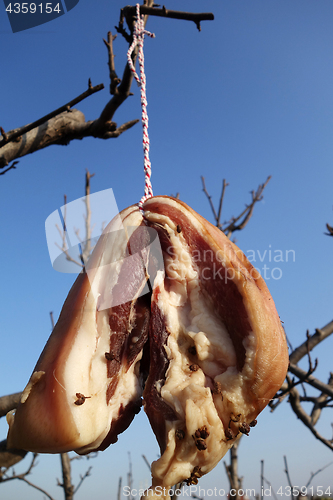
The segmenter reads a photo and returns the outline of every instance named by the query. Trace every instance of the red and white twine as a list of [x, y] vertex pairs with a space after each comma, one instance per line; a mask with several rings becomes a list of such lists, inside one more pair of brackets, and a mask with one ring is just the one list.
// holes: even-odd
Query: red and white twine
[[[144, 195], [138, 204], [141, 211], [143, 203], [149, 198], [153, 196], [151, 180], [151, 163], [149, 157], [149, 148], [150, 144], [148, 132], [148, 119], [147, 110], [146, 87], [146, 79], [144, 69], [144, 55], [143, 50], [144, 36], [145, 34], [153, 38], [156, 36], [144, 29], [144, 16], [140, 16], [140, 5], [136, 4], [136, 13], [137, 19], [134, 27], [133, 36], [133, 41], [127, 53], [127, 58], [129, 67], [132, 72], [135, 79], [140, 87], [141, 97], [142, 118], [143, 136], [144, 165], [145, 183]], [[140, 79], [136, 72], [131, 56], [136, 46], [138, 46], [138, 57], [140, 72]]]

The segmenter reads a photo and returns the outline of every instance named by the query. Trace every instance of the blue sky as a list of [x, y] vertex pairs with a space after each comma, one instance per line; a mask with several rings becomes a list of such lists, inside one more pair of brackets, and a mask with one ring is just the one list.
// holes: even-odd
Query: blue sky
[[[304, 340], [307, 328], [311, 332], [332, 320], [333, 241], [324, 235], [326, 222], [333, 223], [333, 33], [332, 28], [333, 6], [331, 0], [283, 0], [269, 2], [265, 0], [178, 1], [169, 0], [166, 6], [171, 9], [214, 12], [215, 22], [202, 22], [202, 33], [197, 32], [194, 23], [151, 18], [147, 26], [157, 37], [145, 40], [145, 55], [153, 189], [155, 194], [175, 194], [212, 222], [212, 215], [201, 185], [200, 176], [205, 175], [207, 188], [217, 204], [220, 195], [223, 177], [229, 181], [222, 218], [226, 220], [239, 213], [250, 200], [250, 192], [271, 175], [271, 179], [249, 225], [236, 236], [238, 245], [261, 271], [266, 264], [267, 282], [291, 343], [296, 346]], [[83, 196], [85, 169], [93, 173], [92, 192], [112, 188], [120, 210], [137, 202], [143, 194], [141, 126], [137, 125], [119, 138], [106, 141], [91, 138], [72, 142], [68, 147], [54, 146], [21, 159], [16, 169], [1, 177], [1, 223], [2, 227], [0, 325], [2, 351], [0, 369], [1, 395], [19, 391], [24, 387], [50, 332], [50, 310], [57, 317], [75, 276], [54, 271], [49, 258], [45, 235], [45, 219], [62, 204], [65, 193], [69, 202]], [[122, 2], [80, 0], [77, 6], [58, 20], [13, 35], [2, 5], [0, 10], [1, 74], [0, 125], [7, 131], [38, 119], [86, 90], [89, 76], [94, 85], [104, 82], [106, 89], [77, 105], [88, 119], [95, 119], [109, 98], [107, 56], [102, 40], [118, 21]], [[242, 440], [240, 447], [240, 475], [244, 476], [244, 488], [259, 488], [260, 460], [265, 459], [265, 474], [275, 490], [287, 484], [284, 472], [283, 455], [288, 456], [293, 481], [299, 485], [305, 484], [312, 473], [333, 460], [333, 454], [316, 440], [284, 403], [273, 415], [265, 410], [251, 436]], [[131, 450], [135, 485], [149, 485], [149, 472], [141, 457], [142, 452], [150, 461], [156, 458], [158, 449], [143, 413], [117, 443], [92, 462], [74, 461], [76, 477], [89, 465], [93, 465], [92, 477], [88, 478], [76, 498], [84, 500], [94, 495], [103, 500], [116, 496], [119, 475], [126, 475]], [[53, 478], [60, 475], [58, 457], [44, 456], [31, 478], [59, 499], [62, 495]], [[140, 117], [139, 89], [133, 84], [133, 94], [114, 116], [118, 124]], [[38, 499], [38, 494], [16, 481], [1, 486], [2, 499]], [[332, 369], [332, 343], [332, 338], [313, 353], [319, 360], [318, 375], [325, 380]], [[201, 480], [200, 486], [227, 488], [227, 480], [222, 462], [211, 474]], [[116, 68], [121, 77], [128, 45], [119, 35], [114, 44]], [[314, 479], [314, 485], [332, 486], [332, 465]], [[323, 416], [318, 429], [330, 439], [331, 418]], [[5, 437], [6, 423], [0, 421], [1, 439]], [[16, 468], [25, 469], [27, 460]], [[283, 261], [273, 261], [278, 254]]]

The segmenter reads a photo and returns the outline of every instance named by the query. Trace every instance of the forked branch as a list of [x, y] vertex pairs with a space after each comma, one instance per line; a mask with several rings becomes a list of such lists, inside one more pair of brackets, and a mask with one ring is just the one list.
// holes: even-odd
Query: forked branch
[[305, 426], [309, 428], [313, 435], [326, 446], [332, 450], [333, 450], [333, 439], [329, 440], [325, 438], [320, 434], [312, 423], [311, 418], [304, 409], [301, 404], [300, 397], [299, 393], [294, 386], [289, 393], [289, 401], [292, 408], [297, 417], [303, 422]]
[[[196, 25], [199, 31], [201, 31], [201, 21], [210, 20], [214, 20], [214, 15], [211, 13], [199, 13], [185, 12], [170, 10], [165, 7], [159, 8], [152, 6], [142, 5], [144, 6], [140, 6], [140, 11], [141, 15], [162, 17], [182, 20], [186, 20], [193, 21]], [[126, 19], [129, 25], [128, 20], [134, 17], [136, 12], [136, 6], [127, 6], [121, 10], [120, 22], [117, 28], [116, 28], [119, 32], [123, 32], [124, 19]]]
[[202, 175], [201, 179], [202, 181], [203, 190], [209, 202], [214, 217], [215, 225], [225, 233], [228, 238], [230, 238], [234, 232], [244, 229], [252, 216], [255, 204], [263, 199], [263, 192], [272, 176], [269, 176], [265, 182], [258, 187], [256, 191], [251, 191], [252, 200], [250, 204], [246, 206], [244, 210], [236, 217], [232, 217], [228, 222], [221, 223], [221, 219], [222, 211], [226, 187], [229, 185], [223, 178], [222, 190], [219, 202], [218, 210], [216, 211], [211, 195], [207, 191], [205, 183], [205, 179]]

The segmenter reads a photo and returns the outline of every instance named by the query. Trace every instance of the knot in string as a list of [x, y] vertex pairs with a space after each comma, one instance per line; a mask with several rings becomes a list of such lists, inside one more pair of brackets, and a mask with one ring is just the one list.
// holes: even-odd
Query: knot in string
[[[140, 211], [143, 212], [143, 203], [149, 198], [153, 196], [151, 180], [151, 163], [149, 157], [149, 150], [150, 144], [148, 132], [148, 118], [147, 109], [146, 86], [146, 79], [144, 69], [144, 55], [143, 51], [144, 35], [154, 38], [155, 35], [146, 30], [144, 26], [144, 16], [140, 16], [140, 5], [136, 4], [136, 21], [133, 33], [133, 41], [127, 53], [127, 58], [129, 67], [135, 79], [140, 87], [141, 100], [142, 116], [143, 140], [144, 162], [145, 183], [144, 194], [138, 204]], [[140, 78], [137, 74], [132, 59], [132, 54], [136, 46], [138, 46], [138, 57], [140, 72]]]

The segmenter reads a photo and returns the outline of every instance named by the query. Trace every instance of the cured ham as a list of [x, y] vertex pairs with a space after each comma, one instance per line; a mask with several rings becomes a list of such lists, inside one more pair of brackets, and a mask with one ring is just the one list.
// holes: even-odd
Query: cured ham
[[84, 272], [79, 275], [66, 300], [57, 323], [38, 361], [15, 414], [9, 414], [7, 418], [10, 427], [8, 435], [8, 446], [32, 451], [54, 453], [74, 450], [80, 454], [106, 447], [117, 440], [117, 435], [127, 427], [141, 407], [142, 377], [139, 367], [143, 351], [143, 345], [147, 342], [150, 310], [150, 295], [140, 295], [147, 282], [144, 251], [147, 247], [148, 230], [141, 231], [142, 217], [135, 207], [131, 207], [113, 220], [107, 227], [97, 244]]
[[165, 488], [182, 481], [193, 484], [216, 465], [241, 433], [248, 434], [258, 415], [282, 385], [287, 371], [288, 357], [285, 335], [272, 298], [263, 279], [238, 248], [219, 230], [181, 201], [164, 196], [151, 198], [143, 204], [143, 213], [135, 206], [129, 207], [109, 224], [96, 246], [84, 272], [79, 275], [65, 303], [57, 324], [42, 353], [15, 413], [8, 416], [10, 428], [8, 438], [9, 446], [34, 451], [52, 453], [73, 450], [82, 453], [105, 448], [117, 440], [117, 435], [126, 428], [143, 405], [161, 449], [161, 457], [152, 464], [152, 489]]
[[165, 277], [157, 276], [151, 299], [150, 370], [143, 394], [145, 409], [161, 449], [161, 458], [152, 464], [153, 489], [157, 488], [158, 496], [171, 485], [185, 480], [188, 484], [196, 484], [201, 476], [211, 470], [225, 454], [242, 432], [247, 434], [256, 423], [256, 418], [281, 386], [287, 372], [288, 356], [285, 335], [272, 298], [263, 279], [238, 248], [220, 231], [183, 203], [169, 198], [152, 198], [145, 203], [145, 217], [149, 225], [158, 231], [164, 253]]

